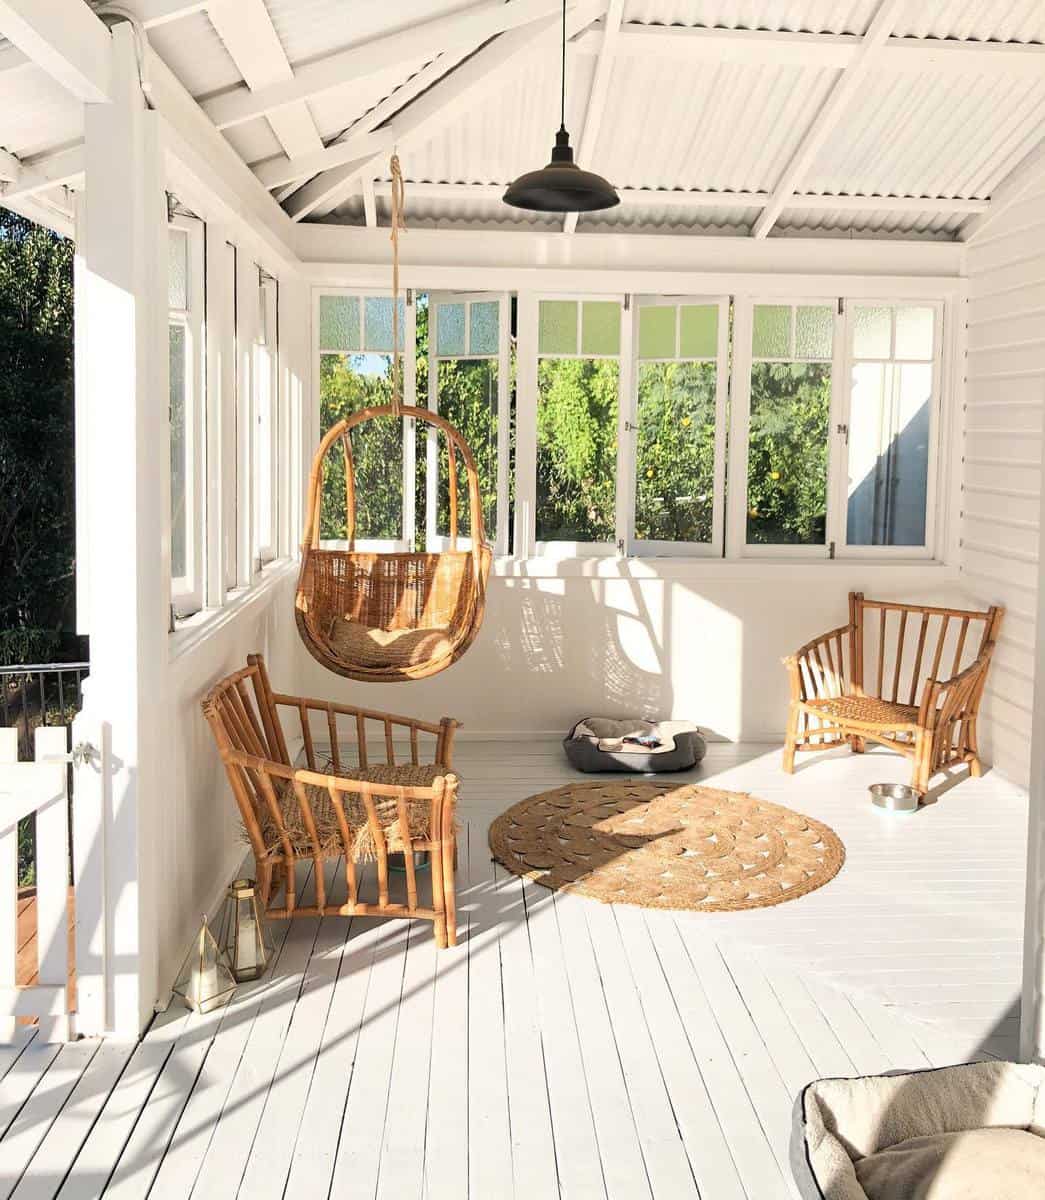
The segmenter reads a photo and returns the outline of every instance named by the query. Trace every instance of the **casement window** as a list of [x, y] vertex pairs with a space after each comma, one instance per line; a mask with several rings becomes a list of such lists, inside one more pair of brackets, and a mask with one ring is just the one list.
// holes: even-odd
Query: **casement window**
[[206, 367], [204, 337], [204, 223], [192, 217], [175, 216], [168, 227], [169, 385], [170, 439], [170, 543], [171, 599], [175, 615], [181, 617], [198, 611], [203, 607], [205, 539], [205, 395]]
[[620, 424], [622, 376], [624, 305], [619, 298], [542, 298], [538, 303], [537, 351], [535, 536], [538, 553], [590, 555], [614, 553], [619, 541]]
[[627, 478], [630, 487], [626, 507], [629, 517], [626, 552], [638, 555], [721, 555], [723, 546], [725, 462], [729, 374], [729, 298], [710, 299], [639, 298], [634, 308], [632, 408], [625, 423]]
[[836, 467], [832, 435], [837, 358], [842, 340], [837, 299], [792, 301], [738, 302], [735, 309], [733, 379], [734, 383], [729, 484], [729, 550], [731, 554], [806, 556], [829, 556], [829, 497]]
[[[477, 463], [486, 535], [498, 554], [507, 553], [508, 537], [511, 366], [510, 351], [511, 304], [507, 293], [433, 293], [428, 296], [428, 407], [448, 419], [463, 435]], [[445, 549], [449, 541], [449, 488], [445, 438], [429, 428], [426, 435], [426, 472], [425, 485], [426, 545], [429, 550]], [[460, 533], [470, 535], [466, 476], [458, 463], [457, 481]], [[460, 542], [462, 546], [470, 545], [470, 536]]]
[[254, 550], [256, 563], [261, 566], [278, 556], [278, 535], [279, 461], [277, 437], [279, 426], [278, 352], [278, 282], [259, 270], [256, 299], [257, 307], [256, 334], [253, 347], [252, 377], [254, 392], [253, 412]]
[[938, 441], [942, 306], [931, 303], [884, 304], [876, 300], [846, 303], [846, 376], [848, 380], [840, 421], [844, 442], [844, 493], [837, 498], [842, 527], [838, 540], [848, 553], [878, 555], [885, 551], [906, 556], [931, 553], [935, 509], [936, 445]]
[[[393, 302], [390, 293], [339, 291], [318, 296], [314, 324], [319, 370], [320, 432], [322, 437], [336, 422], [364, 408], [389, 404], [392, 396]], [[413, 420], [383, 417], [358, 425], [350, 435], [356, 482], [356, 548], [380, 551], [406, 550], [413, 547], [415, 519], [414, 475], [415, 453]], [[328, 542], [343, 542], [346, 535], [345, 461], [333, 450], [326, 458], [322, 492], [321, 537]], [[411, 347], [401, 358], [401, 384], [403, 405], [413, 406], [416, 402], [415, 307], [399, 297], [399, 348]]]

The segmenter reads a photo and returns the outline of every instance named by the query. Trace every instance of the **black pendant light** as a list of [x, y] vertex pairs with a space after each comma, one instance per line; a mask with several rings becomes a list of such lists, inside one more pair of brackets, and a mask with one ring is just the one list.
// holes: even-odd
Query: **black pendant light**
[[504, 202], [514, 207], [539, 212], [586, 212], [607, 209], [620, 204], [620, 198], [611, 184], [599, 175], [583, 170], [574, 163], [565, 121], [566, 25], [566, 0], [563, 0], [562, 29], [561, 121], [550, 161], [545, 167], [523, 175], [510, 183], [503, 197]]

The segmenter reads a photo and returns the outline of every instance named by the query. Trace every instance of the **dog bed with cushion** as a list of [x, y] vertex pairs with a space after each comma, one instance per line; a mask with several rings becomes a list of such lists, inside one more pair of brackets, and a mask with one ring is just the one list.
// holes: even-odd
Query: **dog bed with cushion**
[[796, 1102], [791, 1154], [794, 1174], [803, 1200], [1029, 1200], [1045, 1196], [1045, 1067], [990, 1061], [909, 1073], [815, 1081], [805, 1088]]
[[587, 717], [577, 723], [564, 740], [564, 748], [568, 759], [575, 768], [587, 772], [618, 771], [640, 773], [668, 772], [689, 769], [702, 759], [706, 750], [706, 743], [697, 727], [688, 722], [676, 721], [655, 722], [634, 718], [615, 719], [611, 718]]

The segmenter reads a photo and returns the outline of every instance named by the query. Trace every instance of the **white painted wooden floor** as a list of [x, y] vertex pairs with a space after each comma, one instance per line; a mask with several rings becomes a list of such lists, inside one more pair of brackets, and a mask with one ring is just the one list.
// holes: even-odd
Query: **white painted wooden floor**
[[904, 778], [904, 763], [883, 753], [806, 760], [793, 778], [780, 774], [778, 750], [715, 745], [695, 777], [790, 805], [831, 824], [847, 846], [842, 874], [822, 890], [777, 908], [737, 914], [677, 914], [603, 905], [524, 884], [490, 862], [484, 833], [491, 817], [516, 800], [571, 778], [556, 745], [462, 744], [458, 764], [465, 780], [460, 885], [461, 945], [437, 954], [429, 926], [366, 919], [300, 920], [277, 927], [278, 959], [266, 979], [242, 988], [228, 1009], [200, 1018], [174, 1008], [159, 1017], [138, 1047], [82, 1042], [59, 1049], [38, 1044], [28, 1033], [0, 1054], [0, 1196], [73, 1198], [388, 1197], [397, 1200], [543, 1200], [549, 1198], [772, 1200], [794, 1196], [786, 1155], [793, 1099], [808, 1079], [1014, 1054], [1023, 888], [1026, 797], [996, 776], [961, 783], [916, 816], [889, 818], [868, 805], [867, 782]]

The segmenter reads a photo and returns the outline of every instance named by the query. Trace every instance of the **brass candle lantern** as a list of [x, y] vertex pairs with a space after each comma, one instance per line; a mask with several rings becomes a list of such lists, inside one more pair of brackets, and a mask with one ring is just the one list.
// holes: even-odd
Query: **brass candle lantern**
[[231, 964], [232, 973], [237, 983], [258, 979], [267, 967], [272, 947], [263, 915], [258, 904], [255, 880], [242, 878], [234, 880], [227, 890], [219, 941]]
[[206, 1013], [227, 1004], [235, 991], [236, 983], [228, 958], [219, 947], [209, 928], [207, 920], [204, 915], [199, 933], [184, 962], [172, 990], [192, 1011]]

